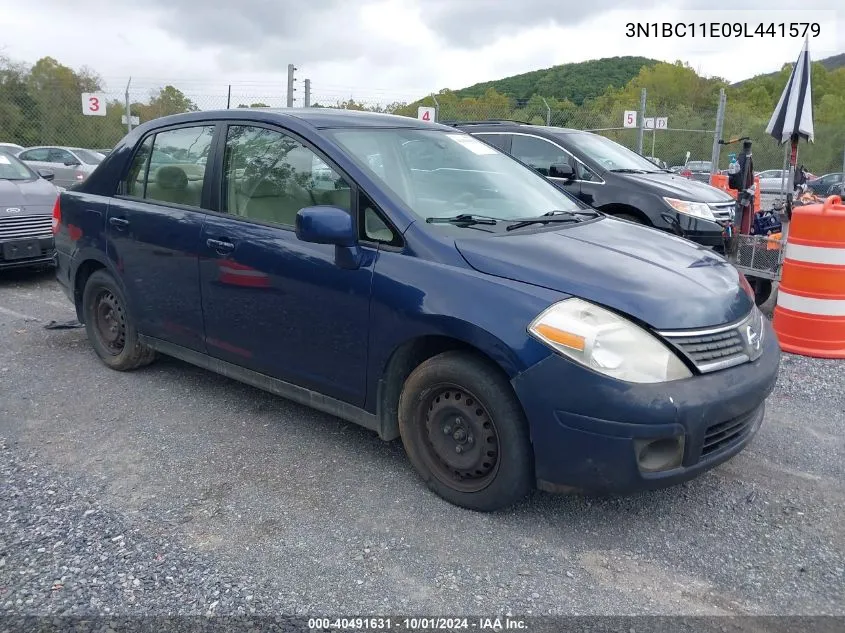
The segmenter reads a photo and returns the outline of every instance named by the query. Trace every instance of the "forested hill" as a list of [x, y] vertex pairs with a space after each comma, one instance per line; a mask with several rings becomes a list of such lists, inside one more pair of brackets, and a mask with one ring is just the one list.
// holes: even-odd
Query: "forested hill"
[[559, 99], [567, 99], [577, 105], [581, 105], [584, 101], [601, 95], [609, 88], [621, 88], [638, 75], [643, 67], [656, 65], [659, 61], [643, 57], [627, 56], [614, 57], [560, 65], [487, 82], [480, 83], [455, 91], [458, 97], [479, 97], [492, 87], [497, 93], [504, 94], [517, 99], [527, 99], [536, 94]]

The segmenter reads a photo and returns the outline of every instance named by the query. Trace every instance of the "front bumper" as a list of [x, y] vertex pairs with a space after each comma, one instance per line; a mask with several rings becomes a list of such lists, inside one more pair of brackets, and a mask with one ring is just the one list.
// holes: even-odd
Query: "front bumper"
[[[513, 379], [512, 383], [528, 417], [535, 454], [535, 468], [538, 487], [550, 491], [582, 490], [593, 492], [623, 493], [669, 486], [691, 479], [736, 455], [750, 442], [762, 423], [766, 399], [774, 388], [779, 369], [780, 349], [770, 324], [766, 323], [765, 350], [756, 361], [728, 369], [673, 382], [658, 384], [630, 384], [602, 376], [556, 354], [551, 355]], [[679, 465], [656, 473], [643, 470], [637, 457], [637, 440], [681, 437], [683, 441], [683, 454]]]
[[[0, 270], [19, 268], [49, 266], [55, 265], [55, 245], [53, 236], [38, 236], [29, 238], [25, 237], [12, 239], [0, 240]], [[24, 245], [31, 249], [28, 254], [19, 250]]]

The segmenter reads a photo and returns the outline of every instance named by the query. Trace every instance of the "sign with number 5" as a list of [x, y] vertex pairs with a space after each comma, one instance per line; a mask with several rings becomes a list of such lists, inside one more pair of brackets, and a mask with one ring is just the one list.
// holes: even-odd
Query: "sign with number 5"
[[637, 128], [637, 111], [624, 111], [623, 120], [623, 127], [628, 128]]
[[107, 106], [106, 99], [106, 95], [102, 93], [82, 93], [81, 97], [82, 101], [82, 112], [84, 115], [95, 116], [106, 116], [106, 110]]

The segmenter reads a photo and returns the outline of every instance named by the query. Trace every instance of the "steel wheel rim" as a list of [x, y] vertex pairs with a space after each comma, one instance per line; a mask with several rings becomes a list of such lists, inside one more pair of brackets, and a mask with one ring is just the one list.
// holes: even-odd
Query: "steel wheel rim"
[[418, 409], [418, 435], [422, 449], [422, 456], [433, 476], [441, 482], [458, 491], [470, 493], [479, 492], [490, 485], [498, 473], [500, 461], [500, 443], [496, 426], [485, 405], [469, 390], [454, 384], [440, 384], [429, 390]]
[[103, 290], [98, 294], [94, 303], [94, 323], [98, 338], [102, 344], [111, 355], [118, 355], [124, 350], [126, 333], [125, 314], [119, 300], [110, 290]]

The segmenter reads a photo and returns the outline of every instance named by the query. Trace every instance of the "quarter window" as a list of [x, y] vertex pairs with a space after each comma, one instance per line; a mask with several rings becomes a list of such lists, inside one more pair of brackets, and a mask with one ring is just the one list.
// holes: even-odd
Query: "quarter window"
[[513, 135], [511, 152], [516, 158], [529, 165], [544, 175], [548, 176], [551, 164], [569, 163], [569, 157], [566, 153], [555, 145], [541, 138], [519, 135]]
[[312, 151], [290, 136], [270, 129], [248, 126], [232, 126], [228, 129], [224, 156], [223, 211], [246, 218], [264, 221], [286, 226], [295, 226], [296, 214], [300, 209], [311, 206], [328, 205], [351, 210], [351, 187], [341, 176]]

